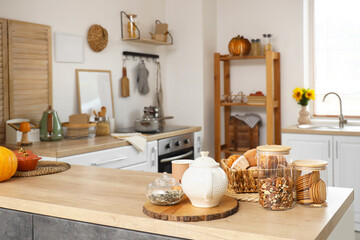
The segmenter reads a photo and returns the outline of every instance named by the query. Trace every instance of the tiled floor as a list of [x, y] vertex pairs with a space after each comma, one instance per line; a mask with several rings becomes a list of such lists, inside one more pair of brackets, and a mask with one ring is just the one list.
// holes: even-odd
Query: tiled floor
[[355, 235], [355, 240], [360, 240], [360, 232], [357, 232], [356, 230]]

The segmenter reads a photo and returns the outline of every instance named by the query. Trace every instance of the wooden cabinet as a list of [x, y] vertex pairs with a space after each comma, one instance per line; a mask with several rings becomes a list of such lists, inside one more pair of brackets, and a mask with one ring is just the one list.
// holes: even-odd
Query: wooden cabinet
[[294, 160], [299, 159], [319, 159], [328, 161], [328, 184], [331, 186], [340, 187], [353, 188], [355, 193], [354, 206], [355, 229], [360, 232], [360, 173], [359, 175], [360, 167], [360, 160], [358, 156], [360, 156], [360, 136], [340, 136], [326, 135], [304, 134], [298, 134], [282, 133], [282, 144], [291, 146], [292, 148], [291, 155]]
[[[230, 145], [229, 130], [229, 124], [231, 112], [231, 107], [238, 106], [246, 107], [251, 105], [244, 103], [221, 103], [221, 89], [220, 62], [223, 62], [223, 95], [230, 95], [231, 91], [230, 86], [230, 61], [250, 61], [253, 59], [263, 59], [266, 66], [266, 104], [258, 105], [257, 106], [266, 108], [266, 140], [267, 144], [280, 144], [281, 140], [281, 123], [280, 100], [280, 53], [276, 52], [268, 51], [265, 56], [237, 56], [221, 55], [218, 53], [214, 53], [214, 107], [215, 151], [215, 160], [220, 161], [222, 152], [224, 152], [226, 157], [235, 152], [229, 150], [228, 146]], [[224, 124], [225, 136], [225, 145], [221, 146], [221, 130], [222, 124]], [[224, 108], [224, 117], [222, 122], [221, 115], [221, 108]]]

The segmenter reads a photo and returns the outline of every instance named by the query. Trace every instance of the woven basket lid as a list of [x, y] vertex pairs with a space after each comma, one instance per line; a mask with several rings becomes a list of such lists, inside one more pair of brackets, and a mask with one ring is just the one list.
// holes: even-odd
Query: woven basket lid
[[108, 40], [108, 33], [106, 29], [99, 25], [96, 24], [91, 26], [88, 32], [87, 40], [90, 47], [93, 51], [98, 52], [102, 51], [107, 46]]

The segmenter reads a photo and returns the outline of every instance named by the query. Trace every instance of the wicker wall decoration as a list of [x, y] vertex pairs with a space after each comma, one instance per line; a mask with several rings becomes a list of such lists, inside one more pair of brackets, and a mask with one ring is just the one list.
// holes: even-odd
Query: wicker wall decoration
[[91, 26], [88, 32], [87, 40], [90, 47], [93, 51], [98, 52], [102, 51], [107, 46], [108, 40], [108, 33], [106, 29], [99, 25], [96, 24]]

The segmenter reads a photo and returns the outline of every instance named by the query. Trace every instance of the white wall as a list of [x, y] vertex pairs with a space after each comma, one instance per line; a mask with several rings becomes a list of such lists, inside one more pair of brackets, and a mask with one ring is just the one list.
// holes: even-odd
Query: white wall
[[[113, 88], [116, 122], [117, 127], [125, 127], [132, 126], [134, 118], [142, 116], [142, 108], [155, 103], [155, 85], [156, 69], [155, 64], [147, 63], [150, 74], [149, 80], [151, 91], [148, 96], [139, 96], [134, 87], [135, 80], [134, 68], [137, 63], [132, 61], [127, 64], [131, 90], [131, 98], [120, 98], [119, 82], [122, 74], [122, 51], [133, 51], [160, 54], [162, 68], [165, 115], [174, 115], [174, 120], [168, 120], [168, 124], [198, 125], [203, 127], [204, 137], [203, 148], [213, 152], [214, 131], [213, 126], [213, 52], [228, 53], [227, 46], [231, 38], [239, 34], [249, 38], [261, 38], [263, 33], [273, 33], [273, 48], [281, 53], [281, 93], [282, 127], [296, 123], [300, 108], [292, 98], [292, 91], [295, 86], [303, 86], [303, 69], [302, 0], [186, 0], [182, 1], [170, 0], [108, 0], [104, 1], [88, 0], [64, 1], [48, 0], [0, 0], [0, 17], [51, 25], [53, 33], [58, 32], [83, 36], [85, 39], [89, 27], [93, 24], [100, 24], [108, 30], [109, 40], [107, 48], [99, 53], [93, 52], [85, 42], [85, 60], [84, 64], [58, 63], [53, 60], [53, 92], [54, 108], [58, 111], [62, 121], [66, 121], [69, 115], [77, 112], [75, 69], [107, 69], [112, 71]], [[120, 10], [130, 13], [136, 13], [143, 33], [153, 31], [155, 19], [160, 19], [169, 24], [169, 28], [174, 38], [174, 46], [155, 46], [121, 41], [120, 26]], [[247, 94], [256, 90], [265, 91], [265, 66], [261, 60], [233, 62], [231, 67], [232, 89], [242, 91]], [[248, 109], [257, 112], [265, 119], [265, 111], [258, 108]], [[265, 143], [266, 135], [265, 129], [261, 128], [261, 144]]]
[[[269, 33], [273, 34], [273, 47], [275, 51], [279, 51], [281, 55], [281, 107], [282, 127], [292, 125], [296, 123], [300, 108], [292, 98], [292, 90], [296, 87], [303, 87], [303, 43], [302, 22], [303, 18], [302, 1], [296, 0], [218, 0], [218, 10], [217, 41], [218, 51], [222, 54], [228, 53], [228, 43], [232, 37], [240, 34], [249, 39], [258, 38], [262, 38], [262, 33]], [[261, 90], [265, 93], [265, 66], [263, 60], [251, 60], [247, 61], [231, 62], [231, 88], [235, 91], [242, 91], [247, 94], [256, 90]], [[266, 144], [265, 117], [266, 119], [265, 111], [258, 108], [244, 109], [260, 114], [263, 120], [261, 131], [260, 144]], [[242, 108], [237, 108], [239, 113]]]
[[[156, 68], [155, 63], [145, 63], [150, 73], [149, 80], [151, 92], [145, 96], [140, 96], [135, 89], [135, 78], [134, 69], [137, 63], [133, 61], [127, 63], [131, 94], [129, 98], [120, 98], [120, 80], [122, 76], [122, 51], [132, 51], [159, 54], [161, 63], [165, 62], [164, 48], [155, 46], [121, 41], [120, 11], [138, 14], [138, 19], [142, 33], [149, 37], [149, 32], [154, 32], [155, 19], [164, 20], [164, 0], [154, 0], [150, 1], [144, 0], [108, 0], [104, 1], [90, 0], [64, 0], [60, 1], [54, 0], [0, 0], [0, 17], [49, 25], [52, 27], [53, 33], [63, 33], [83, 36], [85, 42], [84, 63], [55, 63], [55, 54], [53, 54], [53, 97], [54, 109], [58, 111], [61, 121], [68, 121], [68, 116], [78, 112], [75, 69], [98, 69], [111, 70], [112, 77], [116, 122], [117, 127], [125, 127], [132, 126], [135, 118], [140, 117], [144, 106], [155, 104]], [[87, 32], [91, 24], [99, 24], [108, 30], [109, 38], [108, 46], [101, 53], [96, 53], [91, 50], [86, 42]]]

